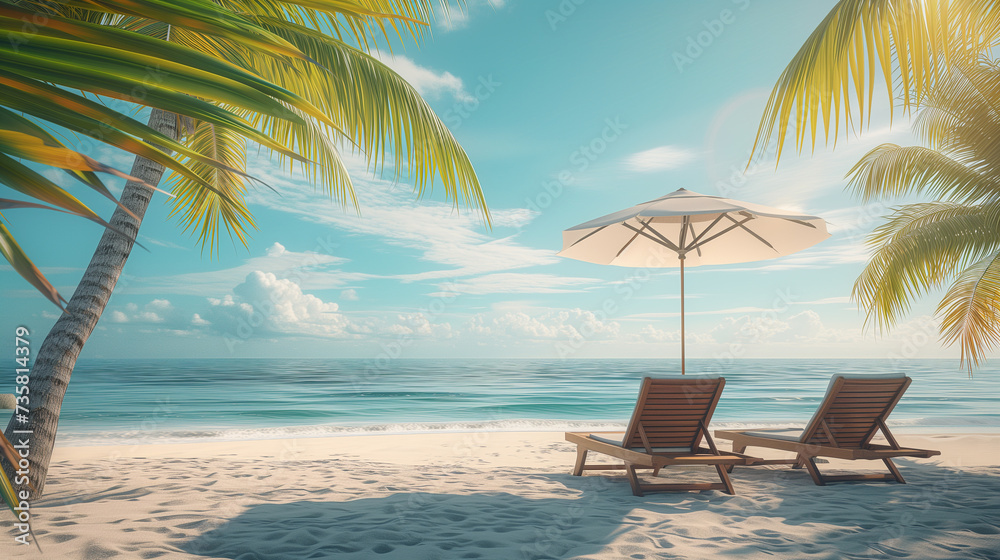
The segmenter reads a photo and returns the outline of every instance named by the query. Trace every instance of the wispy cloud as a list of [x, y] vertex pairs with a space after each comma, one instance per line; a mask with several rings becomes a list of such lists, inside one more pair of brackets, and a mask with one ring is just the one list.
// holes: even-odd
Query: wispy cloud
[[620, 325], [614, 321], [603, 320], [592, 312], [576, 308], [528, 314], [522, 311], [515, 311], [498, 314], [478, 314], [473, 316], [466, 327], [466, 331], [469, 335], [494, 342], [498, 339], [509, 339], [524, 342], [531, 342], [549, 340], [586, 340], [591, 341], [613, 339], [619, 337]]
[[695, 152], [675, 146], [665, 145], [636, 153], [626, 157], [625, 166], [631, 171], [642, 172], [660, 171], [679, 167], [695, 159]]
[[817, 305], [840, 304], [852, 303], [849, 296], [837, 296], [835, 297], [829, 297], [811, 301], [797, 302], [792, 302], [792, 304], [799, 305]]
[[582, 287], [602, 282], [596, 278], [568, 277], [549, 274], [535, 273], [496, 273], [476, 277], [461, 281], [438, 285], [448, 291], [430, 294], [433, 298], [453, 294], [475, 294], [522, 293], [543, 294], [580, 292], [585, 290]]
[[447, 71], [437, 71], [419, 65], [406, 56], [378, 51], [373, 51], [373, 55], [391, 68], [417, 90], [423, 97], [430, 99], [440, 99], [446, 97], [451, 97], [457, 101], [470, 101], [475, 98], [466, 90], [462, 79]]
[[842, 139], [835, 149], [831, 146], [827, 148], [819, 147], [815, 153], [805, 153], [798, 155], [791, 151], [786, 152], [776, 167], [773, 158], [753, 164], [738, 185], [730, 185], [729, 191], [720, 194], [727, 197], [753, 201], [762, 204], [791, 210], [808, 211], [811, 202], [834, 191], [842, 191], [847, 184], [846, 174], [868, 151], [881, 144], [889, 142], [908, 144], [914, 142], [908, 123], [902, 120], [892, 127], [886, 126], [880, 128], [867, 130], [862, 136], [846, 141]]
[[807, 250], [770, 261], [759, 261], [743, 264], [728, 266], [724, 268], [708, 267], [702, 269], [692, 269], [692, 272], [758, 271], [776, 271], [780, 270], [828, 268], [846, 264], [855, 264], [867, 262], [870, 251], [863, 243], [855, 241], [828, 241], [820, 245]]
[[[447, 2], [443, 0], [441, 13], [437, 17], [435, 23], [435, 28], [440, 28], [447, 32], [463, 28], [467, 26], [472, 18], [472, 12], [479, 12], [481, 8], [491, 8], [495, 10], [502, 8], [506, 5], [506, 0], [467, 0], [461, 3], [453, 2]], [[444, 7], [447, 7], [447, 12], [444, 14]]]
[[[711, 315], [749, 313], [761, 313], [771, 311], [770, 309], [755, 307], [736, 307], [727, 309], [704, 311], [687, 311], [684, 316]], [[633, 314], [623, 317], [622, 320], [665, 318], [680, 317], [680, 312], [665, 312], [661, 313], [655, 312], [645, 313]]]
[[220, 270], [163, 276], [137, 278], [130, 282], [123, 291], [129, 293], [182, 294], [198, 295], [227, 293], [233, 286], [241, 282], [252, 272], [259, 271], [274, 274], [280, 278], [293, 277], [305, 289], [324, 289], [342, 287], [349, 283], [367, 278], [367, 275], [341, 271], [337, 266], [347, 262], [344, 258], [316, 252], [295, 252], [286, 250], [284, 246], [276, 242], [268, 248], [265, 255], [248, 258], [242, 265]]
[[[413, 193], [386, 180], [366, 177], [364, 171], [355, 172], [355, 186], [362, 212], [361, 216], [347, 213], [307, 185], [278, 174], [272, 168], [254, 172], [282, 191], [282, 197], [271, 196], [267, 193], [249, 193], [248, 202], [297, 216], [303, 220], [336, 228], [348, 235], [372, 236], [387, 244], [413, 250], [420, 259], [445, 268], [383, 277], [409, 282], [448, 279], [558, 263], [555, 249], [539, 249], [526, 246], [518, 242], [515, 235], [497, 238], [486, 234], [481, 219], [471, 210], [459, 214], [451, 204], [427, 200], [415, 201]], [[491, 213], [496, 223], [525, 225], [534, 215], [522, 209], [493, 209]]]

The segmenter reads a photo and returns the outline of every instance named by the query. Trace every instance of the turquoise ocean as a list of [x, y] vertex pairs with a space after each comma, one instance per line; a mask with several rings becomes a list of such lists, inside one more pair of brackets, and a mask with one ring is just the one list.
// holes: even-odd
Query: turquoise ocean
[[[262, 359], [178, 360], [85, 360], [77, 364], [61, 411], [58, 445], [92, 445], [165, 443], [443, 431], [557, 431], [569, 429], [622, 429], [632, 411], [641, 377], [672, 375], [680, 369], [677, 360], [612, 360], [396, 359], [374, 362], [370, 360]], [[904, 430], [937, 432], [1000, 431], [1000, 367], [987, 365], [970, 378], [955, 360], [849, 360], [811, 359], [721, 361], [689, 359], [688, 373], [717, 374], [727, 378], [724, 394], [713, 420], [713, 427], [801, 426], [817, 407], [832, 374], [905, 372], [914, 381], [891, 417], [890, 425]]]

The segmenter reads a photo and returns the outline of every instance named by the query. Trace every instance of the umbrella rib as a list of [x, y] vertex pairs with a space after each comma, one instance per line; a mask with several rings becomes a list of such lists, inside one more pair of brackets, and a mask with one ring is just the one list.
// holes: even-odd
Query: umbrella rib
[[570, 248], [583, 241], [584, 240], [608, 227], [609, 226], [602, 226], [589, 233], [577, 240], [572, 244], [571, 243]]
[[[693, 241], [696, 237], [695, 231], [692, 223], [689, 222], [688, 226], [691, 232], [692, 237]], [[701, 255], [701, 251], [700, 246], [694, 245], [693, 246], [697, 253], [700, 258]], [[694, 243], [694, 241], [691, 242]]]
[[684, 251], [688, 226], [690, 225], [690, 216], [685, 214], [682, 218], [682, 226], [680, 230], [680, 236], [678, 246]]
[[745, 218], [742, 222], [738, 222], [715, 234], [701, 242], [696, 246], [699, 247], [704, 245], [720, 236], [725, 234], [739, 227], [744, 223], [753, 218]]
[[726, 217], [733, 221], [737, 226], [741, 228], [767, 246], [773, 250], [777, 251], [769, 242], [764, 239], [759, 235], [748, 228], [744, 224], [754, 217], [752, 215], [746, 218], [742, 222], [737, 222], [736, 219], [726, 214]]
[[[651, 223], [653, 218], [649, 218], [651, 219], [647, 223], [647, 229], [655, 234], [659, 239], [659, 243], [666, 246], [672, 250], [676, 252], [680, 252], [681, 248], [675, 245], [665, 236], [659, 232], [649, 224]], [[654, 241], [658, 241], [655, 238]]]
[[624, 244], [622, 248], [616, 253], [615, 258], [619, 257], [634, 241], [639, 235], [641, 231], [647, 227], [652, 218], [651, 218], [646, 222], [638, 221], [643, 224], [643, 228], [642, 228], [632, 236], [628, 242]]
[[778, 217], [781, 219], [795, 223], [801, 225], [815, 229], [817, 226], [811, 223], [796, 219], [790, 218]]
[[[723, 213], [718, 215], [714, 221], [699, 234], [695, 237], [692, 240], [691, 248], [698, 250], [700, 255], [700, 246], [699, 242], [703, 236], [707, 234], [715, 225], [717, 225], [726, 214], [727, 213]], [[693, 234], [693, 225], [691, 225]]]
[[636, 228], [626, 222], [622, 222], [622, 225], [631, 230], [639, 234], [676, 252], [680, 250], [673, 243], [666, 239], [647, 223], [645, 229], [648, 229], [656, 234], [659, 238], [650, 235], [644, 231]]

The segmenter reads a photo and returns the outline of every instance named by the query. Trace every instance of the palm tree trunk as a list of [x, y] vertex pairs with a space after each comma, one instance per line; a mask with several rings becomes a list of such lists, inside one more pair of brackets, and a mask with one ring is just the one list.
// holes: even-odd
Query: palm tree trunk
[[[106, 230], [83, 277], [63, 313], [48, 334], [35, 356], [28, 385], [30, 398], [28, 424], [17, 423], [16, 414], [8, 424], [5, 435], [15, 444], [24, 439], [25, 434], [13, 434], [14, 430], [30, 430], [29, 443], [30, 479], [36, 490], [29, 495], [36, 500], [42, 493], [56, 437], [61, 406], [74, 366], [83, 347], [104, 311], [132, 249], [144, 214], [154, 191], [146, 186], [131, 181], [126, 184], [120, 200], [139, 220], [117, 207], [109, 224], [132, 237], [126, 237], [110, 229]], [[152, 185], [158, 185], [164, 171], [164, 166], [137, 155], [130, 174]], [[177, 138], [177, 118], [175, 114], [153, 108], [149, 121], [150, 127], [172, 138]], [[15, 481], [13, 469], [7, 464], [8, 477]], [[15, 485], [17, 491], [30, 490], [26, 485]]]

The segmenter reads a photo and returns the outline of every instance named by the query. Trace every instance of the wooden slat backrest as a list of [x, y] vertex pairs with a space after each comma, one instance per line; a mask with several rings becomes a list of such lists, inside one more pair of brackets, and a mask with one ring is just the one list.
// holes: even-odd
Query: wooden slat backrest
[[838, 377], [832, 384], [820, 408], [804, 431], [801, 442], [822, 445], [830, 445], [843, 448], [865, 448], [879, 428], [879, 421], [884, 422], [894, 408], [912, 380], [908, 377], [886, 378], [878, 378]]
[[646, 447], [646, 441], [651, 448], [698, 448], [703, 437], [699, 421], [708, 426], [718, 402], [725, 383], [723, 378], [701, 378], [692, 376], [688, 378], [672, 378], [664, 379], [644, 378], [634, 412], [629, 423], [623, 442], [624, 447]]

